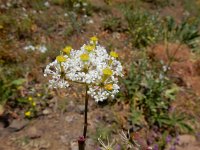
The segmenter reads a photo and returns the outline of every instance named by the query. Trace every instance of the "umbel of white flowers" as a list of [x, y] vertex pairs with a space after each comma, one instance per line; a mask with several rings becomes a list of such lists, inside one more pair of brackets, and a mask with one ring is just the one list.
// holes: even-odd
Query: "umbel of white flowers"
[[105, 48], [99, 45], [97, 37], [91, 37], [89, 43], [82, 46], [79, 50], [75, 50], [70, 46], [65, 47], [61, 52], [61, 53], [54, 61], [47, 65], [44, 72], [44, 76], [51, 76], [51, 79], [49, 81], [50, 87], [55, 88], [65, 88], [69, 86], [70, 81], [78, 83], [87, 85], [88, 89], [87, 93], [97, 101], [103, 101], [109, 97], [113, 97], [119, 92], [118, 79], [119, 76], [123, 77], [122, 70], [122, 66], [118, 59], [118, 54], [112, 50], [109, 55]]

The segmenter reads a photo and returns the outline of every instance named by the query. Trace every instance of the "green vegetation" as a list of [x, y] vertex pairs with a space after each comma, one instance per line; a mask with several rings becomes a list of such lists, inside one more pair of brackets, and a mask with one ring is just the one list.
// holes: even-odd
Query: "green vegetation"
[[128, 30], [130, 35], [130, 39], [132, 43], [133, 47], [140, 48], [145, 47], [156, 42], [156, 41], [160, 35], [159, 35], [161, 27], [160, 29], [159, 26], [159, 20], [156, 18], [159, 16], [152, 15], [147, 12], [145, 12], [138, 10], [134, 11], [133, 8], [126, 7], [124, 8], [125, 12], [124, 11], [125, 18], [128, 24]]
[[[178, 133], [188, 133], [193, 131], [192, 127], [187, 123], [185, 123], [189, 121], [189, 116], [182, 115], [184, 113], [174, 111], [172, 107], [172, 103], [176, 98], [176, 94], [179, 90], [177, 86], [167, 77], [168, 71], [167, 65], [162, 64], [164, 63], [152, 62], [149, 58], [145, 57], [135, 61], [132, 65], [128, 75], [124, 82], [127, 92], [127, 96], [130, 101], [130, 109], [131, 113], [130, 118], [133, 124], [141, 125], [146, 123], [150, 129], [159, 128], [159, 132], [162, 134], [176, 135]], [[161, 149], [166, 143], [162, 143], [158, 145]], [[160, 139], [157, 139], [159, 144], [161, 142], [163, 137], [160, 137]]]
[[199, 21], [197, 18], [193, 18], [189, 17], [185, 19], [180, 23], [176, 23], [176, 22], [173, 17], [168, 16], [164, 17], [161, 17], [157, 14], [153, 14], [133, 6], [126, 4], [122, 5], [121, 9], [128, 24], [128, 32], [130, 36], [130, 40], [132, 43], [133, 47], [138, 48], [143, 48], [156, 43], [157, 42], [165, 41], [166, 39], [171, 42], [177, 42], [177, 41], [183, 44], [185, 44], [192, 48], [200, 47], [199, 46], [199, 38], [200, 36], [198, 26], [199, 28]]
[[[90, 117], [88, 129], [92, 126], [93, 131], [89, 132], [89, 136], [94, 140], [97, 145], [99, 136], [104, 141], [118, 136], [119, 131], [123, 130], [131, 134], [129, 141], [133, 140], [135, 130], [151, 146], [157, 145], [161, 150], [166, 148], [167, 143], [166, 138], [170, 136], [175, 141], [178, 136], [182, 134], [195, 134], [200, 131], [200, 127], [197, 125], [199, 121], [199, 84], [198, 84], [200, 73], [199, 69], [200, 39], [200, 0], [184, 0], [180, 2], [169, 0], [132, 0], [124, 1], [106, 0], [102, 1], [84, 0], [33, 0], [11, 1], [10, 0], [1, 2], [0, 14], [0, 117], [15, 112], [20, 119], [38, 119], [46, 108], [64, 116], [69, 113], [75, 114], [83, 111], [75, 109], [77, 105], [83, 105], [81, 100], [82, 95], [80, 87], [75, 88], [70, 86], [69, 91], [47, 88], [47, 81], [44, 80], [43, 74], [45, 66], [55, 58], [66, 45], [74, 45], [75, 49], [85, 42], [90, 37], [95, 35], [109, 51], [116, 51], [119, 60], [123, 62], [124, 76], [121, 80], [120, 93], [113, 101], [100, 102], [101, 108], [89, 101], [89, 107], [92, 105], [88, 112], [92, 114], [94, 110], [101, 116], [105, 117], [102, 119]], [[113, 112], [112, 117], [101, 114], [108, 114], [102, 107], [107, 107]], [[186, 50], [189, 56], [185, 56], [184, 59], [176, 60], [176, 54], [178, 53], [177, 58], [184, 55]], [[154, 50], [159, 54], [151, 57], [149, 53]], [[152, 131], [157, 137], [151, 137]], [[38, 48], [43, 46], [44, 52]], [[11, 116], [10, 120], [14, 120], [15, 118]], [[171, 49], [176, 51], [170, 53]], [[183, 54], [180, 50], [185, 50]], [[3, 115], [1, 111], [3, 105]], [[105, 127], [108, 123], [110, 127]], [[119, 143], [122, 147], [123, 143]], [[142, 132], [146, 133], [144, 136]]]
[[165, 25], [166, 29], [166, 37], [170, 42], [178, 40], [179, 42], [187, 45], [193, 49], [198, 48], [199, 48], [199, 44], [200, 36], [198, 26], [199, 28], [199, 20], [190, 18], [188, 18], [183, 21], [179, 24], [176, 24], [174, 19], [171, 17], [167, 17], [165, 21], [166, 21]]
[[104, 19], [103, 22], [103, 29], [106, 30], [113, 32], [116, 31], [120, 31], [121, 29], [121, 22], [120, 18], [114, 17], [108, 17]]

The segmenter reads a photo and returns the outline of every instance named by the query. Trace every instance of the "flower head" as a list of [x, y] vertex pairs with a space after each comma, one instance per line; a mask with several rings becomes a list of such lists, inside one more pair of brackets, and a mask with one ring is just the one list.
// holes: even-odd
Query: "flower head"
[[[69, 86], [70, 81], [78, 83], [87, 84], [90, 89], [86, 92], [97, 101], [102, 101], [109, 98], [109, 97], [113, 98], [119, 91], [118, 81], [118, 77], [123, 76], [122, 71], [122, 66], [120, 62], [116, 59], [117, 54], [114, 52], [109, 55], [105, 48], [98, 44], [97, 43], [98, 39], [95, 37], [91, 37], [89, 45], [83, 45], [79, 50], [75, 50], [67, 47], [63, 50], [64, 54], [56, 57], [56, 60], [47, 65], [44, 72], [44, 76], [50, 76], [51, 78], [49, 81], [50, 87], [57, 88], [57, 87], [61, 88], [65, 88]], [[70, 53], [70, 58], [69, 56], [67, 53]], [[111, 59], [113, 61], [110, 63]]]
[[62, 51], [66, 53], [68, 55], [69, 55], [72, 49], [72, 47], [70, 46], [66, 46]]
[[56, 57], [56, 60], [61, 63], [61, 62], [65, 62], [67, 60], [64, 56], [60, 55]]
[[113, 58], [118, 58], [118, 54], [116, 52], [112, 51], [110, 52], [110, 56], [115, 57]]
[[34, 99], [32, 97], [28, 97], [28, 100], [31, 101]]
[[31, 115], [31, 113], [32, 112], [29, 111], [25, 112], [25, 116], [28, 117], [32, 116]]
[[109, 91], [113, 90], [113, 85], [111, 84], [107, 84], [103, 86], [105, 87], [104, 88]]
[[95, 46], [93, 45], [87, 45], [84, 47], [86, 51], [90, 52], [94, 50], [95, 48]]
[[88, 61], [89, 59], [89, 55], [87, 54], [82, 54], [81, 56], [80, 54], [80, 59], [83, 61]]
[[36, 102], [32, 102], [32, 106], [36, 106]]
[[97, 44], [98, 40], [99, 39], [95, 36], [94, 36], [90, 38], [90, 42], [94, 44]]
[[106, 67], [108, 68], [103, 69], [103, 74], [109, 76], [110, 76], [114, 73], [113, 72], [110, 68]]

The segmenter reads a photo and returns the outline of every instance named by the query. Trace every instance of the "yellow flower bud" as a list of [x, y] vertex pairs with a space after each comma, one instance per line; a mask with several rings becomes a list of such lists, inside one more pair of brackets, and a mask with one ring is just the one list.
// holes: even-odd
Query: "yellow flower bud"
[[103, 69], [103, 74], [107, 76], [111, 76], [113, 73], [113, 72], [110, 68], [106, 67], [108, 68]]
[[34, 102], [33, 101], [32, 106], [36, 106], [36, 103]]
[[111, 56], [115, 58], [119, 57], [118, 56], [118, 54], [116, 52], [112, 51], [110, 52], [110, 56]]
[[89, 59], [89, 55], [87, 54], [82, 54], [80, 57], [81, 60], [84, 61], [88, 61]]
[[64, 56], [60, 55], [56, 57], [56, 60], [61, 63], [61, 62], [65, 62], [67, 60]]
[[90, 41], [94, 42], [95, 44], [98, 40], [99, 39], [95, 36], [94, 36], [90, 38]]
[[32, 97], [28, 97], [28, 100], [31, 101], [34, 99]]
[[72, 47], [70, 46], [66, 46], [62, 51], [66, 53], [68, 55], [69, 55], [72, 49]]
[[25, 116], [28, 117], [32, 116], [31, 115], [31, 113], [32, 112], [29, 111], [25, 112]]
[[113, 89], [113, 85], [111, 84], [108, 84], [104, 85], [104, 88], [109, 91], [111, 91]]
[[93, 51], [95, 48], [95, 46], [93, 45], [87, 45], [84, 47], [86, 51], [87, 50], [89, 52]]

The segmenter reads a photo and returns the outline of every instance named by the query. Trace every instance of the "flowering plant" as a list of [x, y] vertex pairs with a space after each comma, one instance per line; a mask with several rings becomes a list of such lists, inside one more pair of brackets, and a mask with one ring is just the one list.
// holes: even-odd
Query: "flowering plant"
[[85, 109], [85, 119], [84, 132], [83, 137], [86, 138], [87, 124], [87, 114], [88, 94], [93, 98], [94, 98], [96, 102], [102, 101], [111, 97], [113, 98], [115, 94], [119, 92], [118, 77], [123, 76], [122, 71], [122, 67], [121, 63], [117, 60], [118, 58], [118, 54], [112, 50], [109, 55], [105, 48], [99, 45], [97, 37], [93, 36], [95, 37], [91, 37], [89, 42], [81, 47], [80, 50], [74, 50], [72, 47], [68, 46], [62, 50], [60, 55], [56, 57], [56, 60], [47, 65], [43, 75], [52, 77], [49, 81], [50, 87], [55, 88], [59, 87], [60, 88], [65, 88], [69, 86], [70, 81], [86, 85]]

